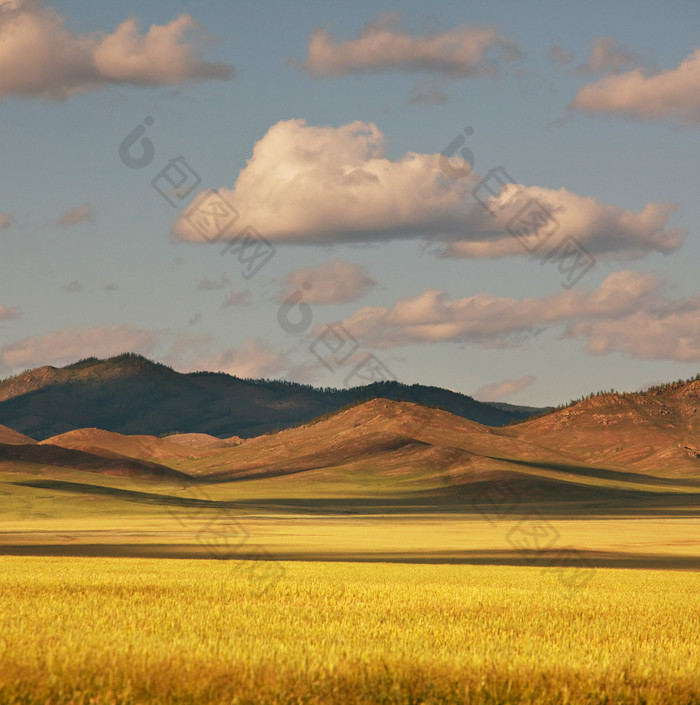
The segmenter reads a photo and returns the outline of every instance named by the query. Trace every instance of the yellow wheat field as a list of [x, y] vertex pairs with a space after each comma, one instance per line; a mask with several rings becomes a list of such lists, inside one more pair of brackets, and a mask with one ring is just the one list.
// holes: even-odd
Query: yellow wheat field
[[555, 571], [536, 568], [290, 562], [272, 565], [228, 561], [135, 559], [0, 558], [0, 702], [9, 704], [266, 703], [634, 703], [680, 705], [700, 702], [700, 579], [697, 573], [646, 571], [596, 570], [591, 580], [571, 596]]

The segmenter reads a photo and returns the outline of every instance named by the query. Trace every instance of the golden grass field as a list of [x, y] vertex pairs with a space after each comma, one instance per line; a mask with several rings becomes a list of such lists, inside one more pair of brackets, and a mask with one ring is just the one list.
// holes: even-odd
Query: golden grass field
[[262, 562], [112, 558], [2, 557], [0, 561], [0, 703], [11, 705], [103, 705], [237, 703], [531, 703], [683, 705], [700, 702], [700, 585], [696, 572], [596, 569], [594, 579], [568, 594], [556, 570], [537, 567], [284, 562], [282, 574], [271, 576]]

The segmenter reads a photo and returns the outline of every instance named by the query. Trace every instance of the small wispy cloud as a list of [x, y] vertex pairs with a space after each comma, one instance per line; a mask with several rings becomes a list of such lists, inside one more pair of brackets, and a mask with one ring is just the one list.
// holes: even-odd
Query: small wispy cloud
[[303, 68], [314, 76], [339, 77], [353, 74], [398, 71], [409, 73], [424, 72], [458, 78], [496, 76], [501, 64], [520, 56], [520, 50], [513, 39], [501, 37], [491, 27], [461, 26], [446, 32], [416, 36], [400, 28], [400, 17], [397, 13], [381, 14], [375, 22], [367, 24], [356, 39], [337, 44], [324, 27], [313, 30], [308, 47], [308, 53]]
[[450, 96], [440, 82], [429, 79], [422, 79], [415, 82], [409, 94], [407, 102], [414, 105], [424, 104], [425, 105], [434, 105], [447, 103], [450, 99]]
[[334, 260], [309, 269], [301, 269], [294, 272], [285, 280], [291, 288], [281, 294], [280, 300], [284, 300], [295, 290], [304, 289], [304, 300], [310, 304], [337, 304], [346, 303], [356, 300], [362, 296], [377, 283], [364, 269], [356, 265], [347, 263], [341, 260]]
[[574, 60], [574, 56], [573, 54], [556, 43], [553, 43], [550, 48], [548, 54], [553, 63], [560, 66], [568, 64]]
[[190, 367], [194, 369], [199, 369], [223, 372], [243, 378], [254, 378], [278, 376], [284, 371], [290, 369], [291, 363], [286, 353], [276, 351], [267, 343], [258, 339], [250, 339], [237, 348], [228, 348], [217, 354], [200, 359]]
[[20, 312], [19, 308], [15, 307], [9, 307], [0, 305], [0, 320], [5, 320], [16, 319], [20, 317]]
[[197, 283], [196, 288], [197, 290], [208, 291], [220, 289], [230, 285], [231, 281], [232, 281], [230, 276], [224, 273], [218, 279], [214, 278], [206, 278], [202, 279]]
[[244, 291], [240, 292], [231, 292], [222, 305], [223, 308], [227, 308], [240, 305], [244, 305], [249, 301], [250, 297], [250, 291]]
[[65, 227], [69, 227], [86, 222], [94, 222], [94, 213], [91, 205], [86, 203], [70, 209], [64, 213], [57, 219], [56, 223], [61, 226]]
[[644, 63], [641, 55], [633, 51], [623, 44], [619, 43], [613, 37], [596, 37], [593, 42], [590, 55], [586, 63], [577, 67], [574, 72], [581, 75], [590, 75], [610, 72], [614, 73], [626, 68], [639, 67]]
[[0, 346], [0, 362], [11, 367], [24, 368], [45, 364], [66, 364], [86, 356], [109, 357], [127, 351], [149, 354], [156, 348], [163, 335], [163, 331], [150, 331], [127, 325], [84, 327], [69, 326], [37, 336], [24, 338]]
[[485, 401], [499, 401], [513, 396], [532, 384], [537, 378], [533, 375], [526, 375], [518, 379], [502, 381], [485, 385], [479, 388], [475, 395], [478, 400]]
[[64, 292], [71, 293], [76, 293], [82, 291], [84, 287], [81, 283], [75, 280], [60, 287]]

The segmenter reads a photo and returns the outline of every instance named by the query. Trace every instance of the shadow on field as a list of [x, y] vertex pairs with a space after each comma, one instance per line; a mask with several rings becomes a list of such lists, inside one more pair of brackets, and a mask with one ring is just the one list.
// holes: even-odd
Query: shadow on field
[[[17, 486], [92, 496], [103, 496], [118, 500], [146, 505], [189, 507], [204, 509], [234, 509], [259, 512], [351, 515], [452, 514], [482, 516], [503, 512], [485, 499], [492, 485], [490, 481], [456, 482], [451, 486], [434, 489], [409, 491], [392, 496], [280, 498], [272, 497], [240, 498], [234, 501], [180, 497], [161, 493], [137, 491], [92, 484], [47, 479], [13, 482]], [[517, 511], [536, 510], [549, 518], [643, 516], [673, 516], [677, 518], [700, 516], [700, 492], [655, 492], [580, 485], [555, 479], [526, 476], [508, 480], [508, 486], [519, 490], [521, 499], [517, 502]], [[207, 483], [197, 483], [203, 488]]]
[[542, 469], [595, 478], [626, 483], [634, 483], [653, 486], [666, 486], [673, 485], [692, 488], [700, 490], [700, 477], [664, 477], [626, 471], [618, 471], [590, 466], [545, 462], [536, 462], [488, 456], [500, 462], [533, 469]]
[[[526, 551], [504, 550], [437, 551], [428, 553], [406, 552], [332, 552], [281, 550], [274, 548], [274, 561], [342, 562], [475, 565], [496, 565], [546, 567], [556, 564], [559, 557], [559, 550], [538, 550]], [[10, 556], [65, 557], [103, 557], [189, 559], [213, 559], [212, 554], [203, 546], [196, 544], [74, 544], [29, 544], [0, 546], [0, 555]], [[576, 557], [587, 568], [622, 568], [635, 569], [700, 570], [700, 556], [691, 556], [577, 550]], [[227, 558], [218, 560], [260, 560], [260, 554], [253, 551], [240, 550], [234, 552]]]

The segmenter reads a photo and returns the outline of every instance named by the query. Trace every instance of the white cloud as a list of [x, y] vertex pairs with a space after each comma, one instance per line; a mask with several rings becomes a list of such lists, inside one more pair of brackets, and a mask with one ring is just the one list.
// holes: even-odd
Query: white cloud
[[359, 73], [389, 71], [395, 70], [409, 73], [426, 72], [457, 78], [495, 76], [501, 64], [520, 55], [517, 45], [512, 39], [500, 37], [492, 28], [461, 26], [441, 34], [415, 36], [397, 27], [398, 17], [394, 14], [381, 16], [378, 20], [365, 26], [357, 39], [337, 44], [325, 28], [318, 28], [313, 31], [309, 42], [307, 58], [303, 66], [309, 73], [319, 76], [338, 77]]
[[[462, 226], [467, 237], [448, 244], [443, 256], [456, 257], [485, 258], [522, 255], [553, 246], [565, 235], [573, 238], [591, 254], [620, 257], [639, 257], [653, 251], [670, 253], [681, 247], [687, 230], [668, 227], [668, 221], [676, 209], [676, 204], [650, 202], [638, 213], [602, 203], [594, 198], [581, 196], [562, 188], [557, 190], [533, 186], [524, 188], [510, 201], [517, 187], [509, 186], [502, 190], [500, 195], [486, 201], [491, 207], [493, 216], [481, 208], [471, 208]], [[517, 239], [509, 231], [511, 220], [528, 203], [541, 204], [548, 209], [553, 218], [551, 238], [543, 239], [548, 227]]]
[[[463, 180], [447, 179], [439, 169], [438, 155], [408, 154], [396, 162], [384, 157], [382, 134], [374, 124], [357, 121], [337, 128], [308, 126], [303, 119], [277, 122], [254, 147], [253, 154], [232, 189], [220, 188], [219, 193], [237, 209], [269, 240], [282, 243], [349, 242], [374, 238], [416, 237], [434, 229], [456, 229], [463, 221], [462, 203], [467, 187]], [[182, 218], [175, 226], [175, 235], [184, 240], [202, 241], [201, 236]]]
[[618, 72], [624, 68], [636, 67], [642, 64], [642, 57], [611, 37], [596, 37], [593, 42], [589, 58], [586, 63], [576, 68], [575, 73], [584, 75], [597, 74], [608, 72]]
[[595, 320], [583, 320], [572, 324], [566, 333], [567, 337], [586, 339], [587, 351], [598, 356], [617, 351], [627, 356], [655, 360], [673, 360], [685, 362], [700, 362], [700, 295], [683, 301], [661, 300], [618, 321], [609, 319]]
[[108, 357], [125, 352], [151, 353], [159, 342], [161, 333], [141, 329], [127, 325], [86, 327], [67, 326], [40, 336], [26, 338], [0, 346], [0, 361], [12, 368], [23, 368], [49, 364], [67, 364], [88, 356]]
[[614, 352], [645, 359], [700, 360], [700, 296], [673, 300], [664, 295], [665, 280], [633, 271], [620, 271], [610, 275], [591, 293], [570, 290], [539, 298], [513, 299], [482, 294], [451, 301], [442, 290], [429, 290], [414, 298], [400, 300], [392, 307], [364, 307], [341, 323], [354, 337], [365, 345], [377, 348], [389, 348], [419, 343], [466, 342], [488, 347], [505, 347], [519, 344], [526, 338], [548, 329], [559, 330], [562, 338], [582, 338], [590, 354], [605, 354]]
[[57, 224], [65, 227], [69, 227], [75, 225], [85, 222], [94, 222], [94, 213], [91, 205], [86, 203], [68, 210], [57, 219]]
[[178, 84], [189, 81], [229, 78], [233, 67], [222, 63], [202, 62], [201, 55], [209, 42], [198, 24], [188, 15], [182, 14], [165, 25], [153, 25], [142, 35], [134, 18], [127, 19], [110, 34], [103, 32], [81, 35], [66, 28], [65, 18], [52, 8], [34, 0], [13, 0], [0, 5], [0, 98], [12, 95], [39, 97], [54, 100], [63, 100], [75, 94], [114, 84], [128, 84], [140, 86]]
[[572, 108], [589, 113], [618, 114], [637, 119], [651, 121], [663, 119], [670, 119], [696, 127], [700, 121], [700, 48], [681, 62], [678, 67], [646, 76], [641, 69], [619, 74], [606, 75], [596, 82], [582, 87], [578, 92], [571, 105]]
[[287, 278], [286, 283], [292, 288], [280, 295], [280, 300], [284, 300], [296, 290], [303, 290], [303, 301], [309, 304], [333, 304], [346, 303], [356, 300], [361, 297], [376, 284], [375, 280], [361, 267], [338, 260], [334, 260], [322, 264], [312, 269], [301, 269], [294, 272]]
[[[560, 226], [559, 232], [573, 236], [591, 253], [640, 256], [650, 251], [670, 252], [680, 247], [685, 231], [666, 227], [674, 208], [673, 204], [649, 203], [639, 214], [564, 190], [525, 187], [515, 205], [497, 210], [493, 218], [471, 195], [479, 177], [473, 173], [454, 179], [444, 173], [444, 158], [439, 154], [409, 153], [393, 161], [384, 155], [384, 137], [375, 124], [357, 121], [337, 128], [308, 126], [302, 119], [277, 122], [254, 146], [253, 153], [232, 188], [221, 187], [218, 192], [270, 241], [286, 244], [307, 243], [353, 243], [422, 237], [449, 243], [444, 256], [475, 257], [523, 256], [530, 254], [505, 229], [514, 212], [535, 197], [550, 206]], [[184, 241], [205, 242], [184, 217], [175, 224], [173, 234]], [[493, 206], [506, 202], [511, 193], [506, 189], [490, 200]], [[236, 228], [224, 237], [235, 237]]]
[[7, 228], [12, 224], [13, 220], [13, 213], [0, 213], [0, 229]]
[[498, 401], [513, 396], [533, 383], [537, 378], [533, 375], [527, 375], [515, 380], [507, 380], [496, 383], [487, 384], [478, 389], [475, 396], [478, 399], [484, 401]]

